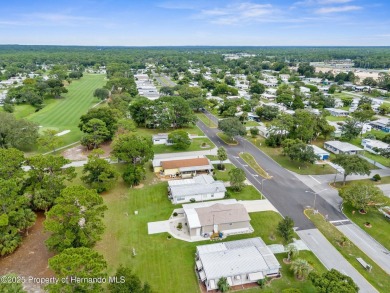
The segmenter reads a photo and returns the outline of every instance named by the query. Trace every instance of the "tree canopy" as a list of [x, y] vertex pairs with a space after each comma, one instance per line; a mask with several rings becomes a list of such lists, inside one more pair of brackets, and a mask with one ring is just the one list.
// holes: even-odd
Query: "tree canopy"
[[218, 128], [224, 132], [228, 137], [233, 138], [235, 137], [233, 136], [242, 135], [240, 136], [246, 135], [246, 129], [245, 127], [240, 121], [237, 117], [232, 117], [230, 118], [226, 118], [218, 121]]
[[357, 155], [338, 154], [340, 155], [336, 155], [336, 158], [332, 162], [340, 166], [344, 169], [344, 173], [343, 175], [344, 179], [343, 181], [345, 186], [345, 184], [347, 176], [352, 174], [365, 175], [369, 175], [370, 173], [370, 166], [369, 162], [362, 158]]

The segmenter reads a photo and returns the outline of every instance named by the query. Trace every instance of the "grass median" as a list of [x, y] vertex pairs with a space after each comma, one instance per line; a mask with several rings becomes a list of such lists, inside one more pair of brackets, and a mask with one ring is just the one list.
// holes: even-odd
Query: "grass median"
[[217, 135], [220, 139], [224, 141], [227, 145], [238, 145], [238, 142], [235, 140], [231, 138], [224, 133], [222, 132], [218, 132]]
[[[355, 245], [345, 237], [346, 236], [333, 225], [325, 220], [321, 213], [314, 214], [312, 210], [307, 210], [304, 212], [319, 230], [327, 239], [343, 256], [360, 274], [380, 292], [390, 292], [390, 288], [389, 275], [371, 259]], [[355, 258], [360, 257], [373, 267], [372, 268], [371, 272], [367, 271]]]
[[272, 178], [256, 161], [252, 155], [248, 153], [240, 153], [240, 155], [239, 155], [251, 168], [255, 170], [257, 174], [258, 174], [264, 178], [268, 179]]
[[203, 113], [197, 113], [196, 115], [204, 124], [210, 128], [217, 128], [217, 124]]

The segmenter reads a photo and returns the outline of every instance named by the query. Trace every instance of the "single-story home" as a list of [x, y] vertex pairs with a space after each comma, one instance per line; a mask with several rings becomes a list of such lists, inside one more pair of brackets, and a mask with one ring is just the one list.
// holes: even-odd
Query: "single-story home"
[[278, 276], [281, 267], [277, 259], [270, 249], [260, 237], [246, 239], [198, 246], [196, 252], [196, 271], [197, 275], [208, 291], [217, 289], [217, 285], [220, 278], [225, 277], [230, 286], [241, 286], [244, 284], [255, 283], [266, 277]]
[[390, 147], [390, 145], [384, 142], [378, 140], [368, 139], [363, 139], [361, 143], [361, 144], [364, 148], [364, 150], [366, 150], [372, 153], [377, 154], [379, 153], [378, 150], [386, 149]]
[[221, 233], [224, 235], [239, 234], [253, 232], [253, 229], [250, 224], [250, 217], [245, 207], [234, 199], [227, 200], [212, 201], [189, 204], [183, 204], [184, 213], [188, 227], [190, 237], [209, 237], [214, 233]]
[[208, 174], [212, 172], [214, 168], [209, 159], [204, 156], [199, 156], [197, 157], [181, 157], [166, 159], [154, 159], [152, 162], [155, 173], [158, 173], [162, 176], [176, 177], [177, 176], [184, 178], [190, 178], [199, 174], [206, 173]]
[[347, 154], [352, 155], [361, 153], [364, 150], [352, 144], [346, 142], [336, 141], [328, 141], [324, 143], [324, 148], [329, 151], [336, 154]]
[[345, 117], [349, 115], [349, 111], [343, 110], [344, 109], [329, 108], [325, 108], [325, 110], [327, 110], [330, 114], [331, 116], [340, 117]]
[[381, 130], [385, 132], [390, 132], [390, 119], [386, 118], [385, 118], [369, 122], [370, 125], [375, 129]]
[[329, 159], [330, 153], [326, 151], [319, 147], [315, 145], [309, 145], [312, 147], [315, 154], [319, 159], [320, 160], [325, 160]]
[[273, 94], [263, 93], [262, 95], [261, 93], [261, 98], [269, 100], [275, 100], [277, 96]]
[[168, 181], [168, 196], [173, 204], [177, 204], [186, 202], [197, 201], [195, 202], [211, 200], [220, 199], [225, 197], [226, 188], [222, 181], [215, 181], [211, 175], [202, 174], [194, 177], [190, 179], [172, 180]]
[[159, 145], [163, 144], [168, 145], [172, 145], [173, 143], [168, 138], [168, 133], [160, 133], [152, 136], [153, 144], [155, 145]]

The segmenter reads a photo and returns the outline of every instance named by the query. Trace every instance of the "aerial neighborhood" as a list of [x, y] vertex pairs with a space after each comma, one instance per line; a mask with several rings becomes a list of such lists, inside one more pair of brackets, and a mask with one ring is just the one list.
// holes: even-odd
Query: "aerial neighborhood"
[[[388, 292], [390, 267], [389, 234], [390, 203], [390, 119], [390, 74], [388, 70], [361, 68], [347, 57], [354, 48], [332, 48], [345, 59], [327, 59], [320, 49], [315, 56], [324, 56], [322, 62], [290, 61], [281, 59], [292, 53], [287, 49], [269, 57], [271, 49], [255, 48], [234, 53], [230, 50], [205, 49], [201, 52], [164, 51], [124, 49], [104, 56], [104, 62], [76, 63], [84, 58], [85, 51], [71, 47], [61, 48], [62, 63], [50, 57], [50, 46], [41, 50], [49, 56], [45, 62], [17, 68], [10, 56], [17, 56], [28, 62], [24, 49], [15, 54], [12, 47], [2, 47], [0, 131], [1, 203], [5, 209], [1, 217], [0, 270], [3, 277], [25, 279], [31, 275], [37, 278], [66, 278], [66, 274], [74, 274], [92, 257], [94, 269], [84, 277], [112, 280], [103, 282], [57, 284], [49, 281], [21, 282], [19, 289], [29, 292], [64, 292], [61, 288], [83, 292], [123, 292], [113, 277], [123, 276], [138, 286], [137, 292], [215, 292], [219, 291], [320, 292], [327, 280], [333, 279], [336, 285], [325, 292], [336, 292], [341, 284], [351, 292]], [[64, 274], [68, 257], [80, 260]], [[34, 269], [22, 265], [25, 257], [35, 264]], [[159, 59], [157, 54], [165, 54], [165, 59]], [[101, 58], [99, 50], [92, 55]], [[378, 49], [376, 54], [389, 54]]]

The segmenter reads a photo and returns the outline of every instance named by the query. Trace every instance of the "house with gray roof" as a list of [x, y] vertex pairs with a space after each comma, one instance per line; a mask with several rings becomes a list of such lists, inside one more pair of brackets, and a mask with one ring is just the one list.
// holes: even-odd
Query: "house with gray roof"
[[226, 188], [222, 181], [215, 181], [211, 175], [202, 174], [189, 179], [173, 180], [168, 181], [168, 196], [174, 205], [175, 204], [197, 201], [195, 202], [211, 200], [220, 199], [225, 197]]
[[328, 141], [324, 143], [324, 149], [336, 154], [345, 154], [352, 155], [361, 153], [364, 150], [352, 144], [346, 142], [336, 141]]
[[270, 249], [261, 238], [257, 237], [248, 239], [197, 246], [196, 255], [196, 273], [199, 279], [205, 286], [208, 291], [217, 289], [217, 285], [220, 278], [225, 277], [230, 286], [241, 286], [245, 284], [257, 282], [266, 277], [273, 277], [281, 275], [279, 272], [281, 267], [277, 259]]

